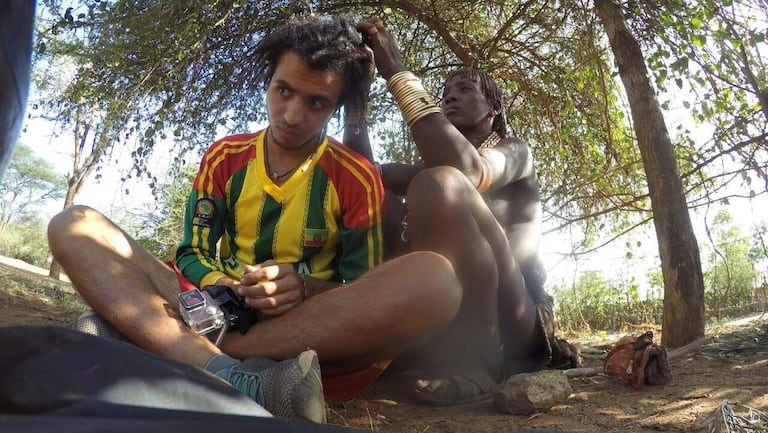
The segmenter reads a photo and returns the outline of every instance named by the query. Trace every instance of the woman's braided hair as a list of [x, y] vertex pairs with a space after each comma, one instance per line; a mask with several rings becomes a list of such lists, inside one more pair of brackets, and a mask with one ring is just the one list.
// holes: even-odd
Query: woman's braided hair
[[490, 105], [498, 114], [493, 118], [492, 125], [492, 131], [496, 132], [502, 139], [508, 135], [506, 121], [504, 112], [502, 91], [497, 85], [491, 76], [484, 72], [473, 68], [461, 68], [451, 73], [446, 80], [446, 82], [453, 78], [458, 76], [459, 78], [474, 81], [479, 80], [481, 87], [481, 91]]
[[371, 60], [366, 53], [361, 37], [347, 19], [309, 16], [290, 20], [264, 37], [255, 48], [253, 59], [256, 77], [266, 85], [270, 82], [280, 57], [289, 50], [297, 53], [310, 68], [320, 71], [329, 71], [341, 73], [343, 80], [343, 85], [337, 108], [352, 102], [362, 103], [367, 100], [369, 88], [367, 73]]

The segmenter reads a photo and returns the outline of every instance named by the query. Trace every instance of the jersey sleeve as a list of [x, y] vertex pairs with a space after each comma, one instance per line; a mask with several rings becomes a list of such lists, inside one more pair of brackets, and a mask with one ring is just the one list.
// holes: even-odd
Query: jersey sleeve
[[214, 143], [204, 154], [189, 197], [184, 218], [183, 236], [176, 253], [176, 264], [184, 276], [191, 282], [199, 287], [215, 283], [218, 279], [227, 275], [223, 266], [218, 259], [217, 244], [223, 236], [228, 216], [228, 189], [231, 177], [252, 158], [252, 134], [227, 137]]
[[178, 247], [176, 254], [176, 264], [184, 276], [195, 285], [199, 287], [214, 283], [220, 278], [226, 275], [223, 268], [217, 259], [217, 242], [221, 238], [223, 229], [223, 220], [221, 216], [226, 210], [223, 199], [201, 194], [198, 189], [194, 189], [189, 197], [185, 214], [183, 231], [183, 238]]

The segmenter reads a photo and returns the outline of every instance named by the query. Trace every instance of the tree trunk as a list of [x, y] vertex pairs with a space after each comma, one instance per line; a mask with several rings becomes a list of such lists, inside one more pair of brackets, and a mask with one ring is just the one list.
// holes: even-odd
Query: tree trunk
[[[74, 202], [74, 199], [79, 190], [80, 183], [73, 182], [71, 177], [70, 180], [65, 198], [63, 209], [67, 209], [67, 208], [72, 206]], [[63, 269], [60, 263], [53, 257], [50, 267], [49, 272], [49, 277], [55, 279], [60, 279], [61, 273]]]
[[[73, 153], [73, 170], [71, 175], [67, 178], [68, 186], [63, 208], [64, 209], [71, 207], [74, 203], [74, 199], [81, 189], [85, 181], [96, 166], [103, 155], [106, 145], [109, 141], [109, 137], [104, 134], [98, 137], [94, 137], [93, 143], [90, 154], [83, 154], [88, 136], [91, 131], [91, 124], [85, 120], [82, 111], [82, 107], [78, 106], [74, 122], [73, 137], [74, 148]], [[49, 277], [59, 280], [62, 268], [59, 262], [53, 258], [49, 272]], [[104, 131], [109, 130], [105, 126]]]
[[671, 140], [658, 102], [655, 95], [639, 44], [626, 26], [620, 6], [611, 0], [595, 0], [595, 9], [605, 28], [627, 94], [634, 126], [648, 184], [654, 221], [659, 248], [664, 284], [664, 299], [662, 344], [671, 347], [680, 347], [703, 336], [705, 328], [704, 311], [704, 285], [698, 246], [693, 230]]
[[49, 277], [57, 280], [60, 279], [61, 273], [63, 269], [62, 268], [61, 264], [54, 258], [52, 258], [52, 259], [49, 271]]

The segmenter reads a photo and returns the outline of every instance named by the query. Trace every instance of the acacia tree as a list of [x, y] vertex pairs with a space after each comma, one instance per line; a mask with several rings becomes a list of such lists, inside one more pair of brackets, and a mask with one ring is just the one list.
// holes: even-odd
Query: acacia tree
[[[688, 131], [682, 131], [680, 145], [675, 150], [682, 181], [691, 207], [705, 206], [717, 202], [727, 203], [734, 197], [755, 197], [767, 191], [766, 171], [768, 156], [766, 142], [768, 123], [766, 69], [761, 53], [768, 31], [768, 22], [764, 14], [766, 4], [763, 0], [686, 2], [675, 0], [662, 0], [647, 2], [626, 2], [622, 11], [650, 54], [648, 60], [658, 89], [665, 90], [672, 84], [683, 92], [679, 92], [684, 107], [690, 109], [694, 121], [714, 126], [712, 139], [704, 143], [694, 143]], [[670, 315], [665, 296], [665, 325], [680, 326], [666, 321]], [[742, 189], [732, 188], [735, 182], [741, 182]], [[763, 181], [756, 188], [752, 179]], [[682, 344], [694, 336], [677, 341]], [[679, 301], [690, 302], [685, 296]], [[699, 296], [693, 302], [698, 304]]]
[[704, 276], [707, 284], [708, 303], [718, 319], [726, 314], [729, 308], [747, 304], [754, 301], [755, 290], [758, 280], [758, 273], [755, 267], [756, 256], [749, 253], [750, 247], [748, 238], [733, 223], [732, 217], [727, 211], [721, 210], [716, 214], [707, 230], [711, 244], [711, 252], [707, 258], [709, 266]]
[[[591, 229], [599, 216], [616, 218], [618, 209], [642, 210], [646, 195], [642, 189], [640, 160], [621, 116], [615, 85], [606, 72], [607, 55], [595, 42], [599, 36], [592, 16], [574, 13], [545, 1], [493, 2], [470, 0], [448, 2], [390, 1], [375, 2], [327, 1], [314, 12], [355, 17], [381, 15], [401, 42], [406, 64], [426, 80], [428, 87], [437, 93], [444, 76], [457, 66], [470, 64], [487, 69], [507, 92], [507, 116], [514, 131], [532, 144], [537, 156], [548, 216], [558, 221], [557, 226], [580, 223]], [[228, 1], [164, 4], [140, 1], [97, 2], [82, 0], [83, 18], [74, 8], [75, 24], [89, 29], [89, 50], [80, 61], [71, 87], [88, 100], [110, 97], [133, 108], [123, 125], [125, 134], [133, 134], [139, 143], [133, 154], [137, 175], [144, 175], [155, 141], [167, 138], [178, 143], [176, 163], [184, 164], [187, 153], [206, 147], [217, 133], [247, 129], [250, 123], [264, 119], [261, 84], [254, 81], [249, 64], [249, 52], [264, 32], [291, 15], [309, 13], [306, 2], [278, 1]], [[415, 151], [403, 126], [389, 127], [376, 128], [384, 154], [398, 160], [414, 158]], [[399, 112], [391, 109], [394, 103], [380, 81], [374, 89], [372, 120], [381, 125], [402, 124]]]
[[23, 219], [36, 219], [40, 209], [46, 201], [59, 199], [63, 197], [64, 182], [48, 161], [41, 157], [35, 155], [30, 147], [20, 142], [15, 148], [7, 170], [0, 186], [0, 235], [4, 232], [10, 222]]
[[[506, 91], [506, 113], [515, 133], [531, 143], [541, 181], [546, 216], [556, 229], [577, 225], [586, 232], [581, 249], [593, 245], [597, 234], [618, 235], [652, 219], [650, 194], [644, 186], [646, 163], [631, 129], [646, 119], [636, 118], [630, 126], [611, 67], [613, 56], [602, 41], [603, 32], [593, 8], [585, 0], [555, 3], [544, 0], [496, 1], [474, 0], [439, 1], [403, 0], [365, 1], [331, 0], [322, 2], [221, 0], [209, 2], [172, 2], [80, 0], [84, 18], [74, 9], [72, 22], [90, 28], [90, 49], [78, 64], [72, 87], [89, 101], [107, 97], [126, 103], [126, 118], [115, 117], [115, 123], [139, 142], [133, 154], [137, 175], [146, 175], [146, 163], [157, 140], [173, 139], [178, 147], [177, 163], [183, 164], [190, 150], [200, 150], [222, 131], [246, 130], [251, 122], [264, 119], [263, 90], [250, 71], [249, 53], [262, 34], [289, 16], [309, 13], [383, 17], [401, 43], [406, 66], [425, 78], [427, 87], [436, 91], [447, 72], [460, 65], [474, 65], [489, 71]], [[401, 120], [381, 82], [377, 82], [372, 92], [372, 120], [383, 127], [376, 130], [385, 154], [393, 158], [412, 158], [415, 154], [403, 126], [388, 127], [386, 120]], [[712, 176], [705, 171], [735, 149], [724, 145], [720, 155], [704, 152], [691, 140], [680, 140], [675, 148], [684, 190], [696, 201]], [[636, 14], [639, 27], [653, 28], [655, 32], [638, 33], [645, 44], [659, 43], [660, 34], [677, 32], [658, 13]], [[676, 21], [683, 22], [682, 8], [670, 8]], [[755, 167], [763, 167], [763, 155], [755, 152]], [[686, 209], [685, 200], [676, 200], [676, 207]], [[702, 58], [702, 62], [717, 63], [719, 58]], [[704, 8], [715, 8], [714, 2], [706, 2]], [[659, 64], [669, 68], [663, 55]], [[61, 0], [45, 0], [55, 6]]]
[[765, 0], [717, 1], [686, 2], [675, 0], [655, 1], [633, 3], [632, 13], [640, 18], [632, 21], [638, 33], [642, 35], [650, 53], [649, 62], [655, 73], [657, 86], [662, 89], [670, 87], [681, 90], [682, 105], [690, 110], [694, 122], [714, 126], [712, 138], [689, 154], [679, 153], [679, 157], [684, 166], [684, 177], [690, 177], [690, 188], [704, 189], [702, 194], [692, 201], [692, 206], [705, 206], [715, 201], [727, 201], [734, 193], [722, 187], [735, 180], [744, 186], [735, 196], [755, 197], [766, 193], [768, 189], [768, 145], [768, 75], [765, 57], [765, 43], [768, 38], [768, 16], [764, 15], [768, 4]]
[[[748, 254], [749, 259], [756, 263], [764, 265], [768, 265], [768, 225], [764, 222], [753, 227], [750, 238], [750, 246]], [[768, 275], [763, 270], [763, 280]]]
[[611, 0], [595, 0], [595, 8], [605, 27], [629, 101], [639, 148], [642, 156], [650, 194], [664, 281], [664, 306], [662, 343], [675, 348], [704, 336], [704, 288], [698, 246], [693, 230], [671, 140], [646, 67], [640, 46], [626, 25], [619, 6]]
[[[54, 134], [72, 143], [72, 168], [66, 175], [66, 185], [63, 208], [70, 207], [87, 179], [95, 173], [98, 180], [102, 164], [108, 159], [114, 143], [120, 143], [119, 133], [128, 121], [130, 102], [123, 99], [113, 91], [98, 96], [89, 92], [88, 84], [79, 79], [82, 72], [87, 71], [94, 52], [94, 41], [97, 30], [85, 24], [96, 17], [99, 11], [107, 10], [106, 3], [92, 2], [79, 11], [72, 7], [63, 7], [56, 1], [43, 1], [36, 22], [37, 42], [33, 58], [34, 68], [33, 81], [39, 97], [32, 105], [31, 114], [51, 121], [56, 127]], [[50, 266], [49, 277], [59, 278], [62, 268], [55, 259]]]

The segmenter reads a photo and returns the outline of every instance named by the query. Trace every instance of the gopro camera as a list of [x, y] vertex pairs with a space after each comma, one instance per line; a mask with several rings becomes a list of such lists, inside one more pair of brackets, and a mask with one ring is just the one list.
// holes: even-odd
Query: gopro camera
[[215, 331], [219, 331], [215, 341], [217, 347], [227, 329], [227, 324], [224, 313], [208, 292], [197, 289], [191, 290], [179, 293], [179, 311], [182, 318], [187, 325], [194, 331], [199, 334], [208, 336]]
[[228, 331], [237, 330], [244, 335], [247, 331], [257, 320], [258, 312], [244, 302], [242, 298], [235, 293], [229, 286], [219, 285], [207, 285], [202, 288], [203, 293], [209, 294], [219, 308], [223, 313]]

